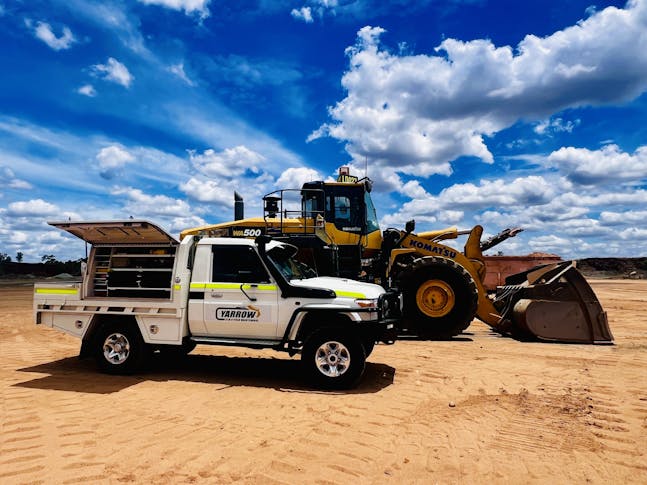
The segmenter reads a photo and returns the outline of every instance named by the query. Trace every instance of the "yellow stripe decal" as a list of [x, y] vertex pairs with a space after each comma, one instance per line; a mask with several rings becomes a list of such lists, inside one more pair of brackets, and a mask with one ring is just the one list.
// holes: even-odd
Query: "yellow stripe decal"
[[[234, 283], [191, 283], [189, 287], [193, 290], [200, 289], [240, 289], [242, 284]], [[267, 285], [258, 284], [260, 285], [243, 284], [242, 288], [245, 290], [254, 289], [262, 291], [277, 291], [277, 285]]]
[[362, 299], [366, 298], [366, 295], [361, 293], [352, 292], [346, 291], [334, 290], [337, 295], [337, 296], [353, 298], [357, 298]]
[[42, 294], [77, 294], [79, 290], [75, 289], [53, 289], [37, 288], [36, 290], [35, 288], [35, 293]]
[[179, 290], [181, 289], [181, 285], [174, 285], [173, 289], [175, 290]]

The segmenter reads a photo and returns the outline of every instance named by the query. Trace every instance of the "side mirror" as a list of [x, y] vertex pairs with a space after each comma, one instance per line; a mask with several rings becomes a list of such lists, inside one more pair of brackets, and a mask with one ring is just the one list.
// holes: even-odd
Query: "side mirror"
[[267, 235], [260, 235], [255, 238], [255, 242], [257, 246], [261, 247], [261, 245], [264, 249], [264, 246], [272, 240], [272, 237]]
[[261, 235], [255, 238], [255, 243], [257, 246], [259, 252], [262, 256], [266, 251], [266, 245], [273, 239], [269, 236], [265, 235]]

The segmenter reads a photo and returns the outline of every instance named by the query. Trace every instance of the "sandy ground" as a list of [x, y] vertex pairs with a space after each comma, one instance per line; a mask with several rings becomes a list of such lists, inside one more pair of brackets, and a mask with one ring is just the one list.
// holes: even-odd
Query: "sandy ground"
[[593, 281], [593, 286], [608, 314], [617, 345], [601, 346], [524, 343], [497, 336], [476, 321], [462, 337], [450, 342], [401, 341], [392, 346], [378, 346], [370, 357], [365, 378], [358, 389], [340, 394], [311, 391], [300, 376], [298, 360], [273, 352], [199, 346], [183, 364], [173, 366], [156, 360], [150, 369], [133, 378], [96, 374], [93, 362], [77, 360], [78, 340], [31, 323], [31, 287], [0, 287], [0, 483], [249, 483], [253, 484], [304, 483], [647, 483], [647, 281]]

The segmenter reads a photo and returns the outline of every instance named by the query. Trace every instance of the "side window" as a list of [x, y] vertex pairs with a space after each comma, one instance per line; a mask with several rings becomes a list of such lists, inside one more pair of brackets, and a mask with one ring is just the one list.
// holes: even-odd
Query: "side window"
[[246, 246], [222, 246], [212, 245], [213, 259], [212, 280], [214, 282], [255, 283], [266, 283], [270, 282], [269, 276], [258, 255], [253, 248]]
[[350, 220], [351, 216], [351, 211], [350, 198], [343, 196], [335, 196], [335, 220]]

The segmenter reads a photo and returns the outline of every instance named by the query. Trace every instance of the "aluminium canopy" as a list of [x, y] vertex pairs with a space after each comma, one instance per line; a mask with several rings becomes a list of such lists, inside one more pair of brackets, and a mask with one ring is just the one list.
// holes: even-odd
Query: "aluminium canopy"
[[90, 221], [72, 222], [68, 221], [58, 222], [48, 222], [48, 224], [68, 232], [93, 245], [126, 244], [161, 244], [176, 245], [180, 243], [172, 236], [158, 226], [148, 221], [131, 219], [119, 221]]

